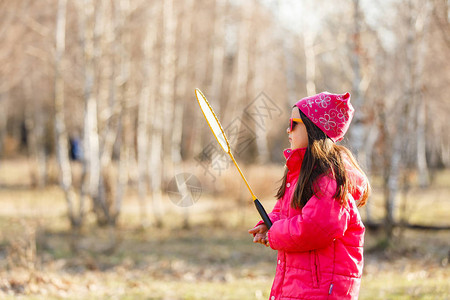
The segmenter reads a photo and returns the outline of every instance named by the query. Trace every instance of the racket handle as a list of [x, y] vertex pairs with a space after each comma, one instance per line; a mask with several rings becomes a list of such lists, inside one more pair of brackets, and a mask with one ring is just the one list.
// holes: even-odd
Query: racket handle
[[258, 211], [263, 220], [266, 225], [268, 229], [270, 229], [272, 225], [272, 223], [269, 217], [264, 208], [258, 199], [255, 199], [254, 201], [256, 208]]

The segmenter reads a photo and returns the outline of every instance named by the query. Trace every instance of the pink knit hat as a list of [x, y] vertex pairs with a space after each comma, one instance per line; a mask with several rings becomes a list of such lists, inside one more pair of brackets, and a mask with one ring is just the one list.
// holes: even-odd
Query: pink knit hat
[[350, 102], [351, 93], [339, 94], [333, 94], [326, 92], [322, 92], [322, 93], [301, 99], [295, 105], [316, 125], [330, 138], [335, 142], [342, 140], [351, 122], [354, 113], [354, 109]]

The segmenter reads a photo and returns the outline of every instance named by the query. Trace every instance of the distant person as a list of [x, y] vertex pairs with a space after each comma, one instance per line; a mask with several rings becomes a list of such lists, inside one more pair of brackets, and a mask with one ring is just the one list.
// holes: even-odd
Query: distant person
[[70, 137], [69, 141], [70, 143], [70, 156], [71, 160], [76, 161], [80, 161], [82, 158], [83, 153], [82, 152], [82, 147], [80, 139], [77, 137]]
[[334, 143], [343, 139], [352, 119], [354, 110], [350, 102], [350, 94], [333, 94], [325, 92], [319, 94], [299, 100], [292, 109], [289, 126], [287, 130], [291, 148], [284, 151], [286, 162], [285, 173], [276, 196], [278, 200], [269, 216], [273, 224], [269, 231], [261, 220], [249, 233], [254, 235], [253, 242], [263, 244], [278, 251], [276, 272], [269, 300], [290, 299], [358, 299], [363, 266], [363, 246], [365, 229], [356, 206], [365, 205], [370, 191], [368, 179], [348, 149]]

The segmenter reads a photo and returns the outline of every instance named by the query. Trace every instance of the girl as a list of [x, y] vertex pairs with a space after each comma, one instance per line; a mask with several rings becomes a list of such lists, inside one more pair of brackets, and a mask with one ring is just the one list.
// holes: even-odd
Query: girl
[[288, 131], [291, 148], [284, 151], [286, 162], [285, 174], [276, 196], [278, 200], [269, 216], [273, 224], [269, 231], [261, 220], [249, 233], [254, 235], [254, 242], [264, 244], [278, 251], [276, 274], [269, 299], [358, 299], [363, 265], [363, 252], [364, 228], [357, 207], [364, 205], [369, 195], [370, 187], [367, 178], [348, 149], [334, 143], [342, 139], [352, 119], [354, 110], [350, 102], [350, 93], [341, 95], [324, 92], [313, 96], [302, 99], [296, 103], [292, 110]]

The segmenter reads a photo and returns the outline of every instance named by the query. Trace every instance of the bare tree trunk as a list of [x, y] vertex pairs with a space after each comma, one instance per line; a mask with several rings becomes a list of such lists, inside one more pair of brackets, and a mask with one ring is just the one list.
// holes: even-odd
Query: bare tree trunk
[[[111, 232], [115, 232], [112, 228], [116, 223], [118, 214], [111, 209], [113, 201], [114, 193], [117, 187], [114, 181], [114, 167], [111, 163], [112, 150], [113, 144], [118, 134], [114, 126], [114, 122], [117, 118], [118, 112], [114, 110], [111, 99], [115, 99], [115, 90], [111, 88], [113, 80], [111, 77], [115, 67], [113, 61], [114, 59], [112, 51], [109, 50], [114, 39], [114, 32], [112, 6], [108, 0], [101, 0], [94, 2], [96, 3], [93, 28], [94, 66], [96, 75], [95, 80], [95, 85], [97, 108], [97, 126], [99, 177], [97, 188], [97, 202], [101, 203], [105, 203], [105, 208], [109, 211], [107, 220], [103, 217], [97, 218], [97, 223], [101, 225], [109, 225]], [[111, 238], [111, 247], [115, 247], [115, 236]], [[105, 214], [100, 213], [101, 216]]]
[[[249, 67], [250, 45], [250, 37], [252, 13], [254, 2], [252, 1], [246, 1], [241, 3], [240, 19], [238, 35], [238, 42], [236, 63], [233, 69], [233, 77], [235, 81], [231, 99], [229, 101], [227, 109], [229, 114], [228, 121], [231, 122], [235, 119], [242, 116], [243, 108], [249, 100], [249, 85], [250, 71]], [[242, 192], [242, 181], [237, 196], [237, 205], [240, 207], [245, 207], [246, 199], [244, 199]], [[235, 149], [238, 143], [240, 130], [242, 123], [238, 123], [238, 128], [236, 129], [237, 135], [235, 139], [230, 141], [230, 145], [231, 149]], [[245, 214], [245, 210], [241, 210], [240, 221], [243, 221]]]
[[[268, 44], [270, 44], [270, 38], [264, 29], [260, 29], [260, 32], [256, 33], [255, 49], [254, 78], [252, 84], [252, 94], [257, 97], [264, 91], [265, 81], [267, 74], [265, 74], [268, 64], [268, 59], [262, 54], [269, 50]], [[268, 145], [268, 133], [270, 120], [266, 119], [259, 124], [255, 124], [256, 143], [257, 151], [257, 161], [261, 164], [265, 164], [270, 160]], [[260, 98], [257, 105], [262, 106], [259, 101], [264, 101], [263, 97]]]
[[316, 77], [315, 68], [316, 70], [315, 55], [316, 57], [314, 46], [315, 34], [308, 30], [304, 34], [304, 50], [306, 62], [305, 64], [306, 70], [306, 85], [307, 95], [310, 96], [316, 94], [316, 87], [315, 83]]
[[391, 240], [393, 232], [394, 220], [394, 213], [396, 205], [396, 198], [399, 188], [399, 184], [400, 168], [402, 168], [401, 158], [402, 142], [401, 138], [394, 138], [393, 142], [393, 146], [391, 156], [388, 164], [389, 168], [386, 169], [387, 173], [385, 176], [385, 186], [384, 190], [385, 204], [385, 229], [386, 235], [388, 240]]
[[36, 140], [35, 142], [36, 146], [35, 153], [36, 156], [35, 159], [37, 166], [37, 183], [38, 187], [43, 187], [47, 185], [48, 174], [47, 161], [48, 163], [47, 155], [45, 147], [45, 139], [46, 133], [44, 120], [46, 120], [47, 111], [46, 113], [41, 110], [35, 109], [34, 118], [35, 121], [34, 134]]
[[154, 220], [155, 218], [155, 224], [158, 228], [163, 226], [162, 211], [161, 205], [162, 199], [162, 176], [163, 172], [162, 167], [163, 167], [162, 163], [163, 125], [163, 110], [161, 101], [157, 101], [160, 99], [156, 94], [152, 99], [152, 111], [154, 112], [154, 116], [152, 124], [151, 149], [150, 160], [152, 201]]
[[[206, 142], [205, 141], [205, 135], [206, 131], [199, 130], [202, 126], [199, 118], [194, 118], [192, 126], [189, 126], [189, 134], [192, 138], [199, 131], [201, 132], [200, 137], [191, 139], [191, 142], [189, 146], [189, 152], [194, 154], [194, 156], [199, 154], [202, 150], [202, 148]], [[195, 84], [194, 88], [201, 88], [206, 81], [207, 73], [208, 63], [207, 59], [199, 59], [192, 68], [191, 72], [192, 80]], [[200, 53], [206, 51], [204, 43], [196, 43], [194, 39], [194, 41], [191, 45], [192, 49], [192, 53]], [[194, 1], [194, 10], [198, 10], [201, 6], [200, 1]], [[197, 18], [192, 19], [194, 27], [198, 26], [199, 21], [204, 21]], [[211, 98], [208, 99], [213, 106], [215, 100]], [[193, 88], [190, 92], [190, 95], [194, 95]], [[196, 112], [195, 109], [192, 111]]]
[[296, 77], [296, 69], [295, 67], [296, 63], [295, 56], [292, 49], [294, 49], [295, 39], [292, 37], [288, 37], [287, 39], [283, 39], [282, 44], [283, 42], [283, 49], [284, 59], [286, 63], [286, 83], [288, 91], [287, 92], [287, 99], [295, 99], [299, 98], [298, 90], [298, 85]]
[[[404, 167], [405, 161], [403, 147], [410, 134], [411, 127], [407, 124], [407, 118], [403, 117], [398, 117], [395, 122], [396, 130], [392, 137], [392, 147], [388, 173], [385, 177], [385, 207], [386, 211], [385, 222], [385, 229], [388, 241], [392, 240], [393, 228], [395, 222], [394, 218], [398, 191], [399, 191], [399, 180], [401, 171]], [[412, 17], [412, 6], [409, 0], [408, 7], [407, 34], [404, 45], [405, 53], [405, 60], [406, 74], [410, 74], [404, 80], [403, 94], [394, 107], [397, 116], [410, 116], [411, 107], [414, 97], [414, 84], [415, 84], [413, 67], [414, 61], [414, 33]]]
[[[315, 41], [317, 36], [317, 29], [310, 25], [309, 20], [312, 18], [305, 13], [301, 16], [302, 20], [302, 26], [304, 27], [303, 38], [303, 50], [305, 58], [306, 91], [308, 96], [313, 95], [317, 93], [316, 88], [316, 57], [317, 53], [315, 45]], [[314, 5], [314, 1], [309, 0], [305, 0], [302, 4], [304, 5], [304, 11], [309, 11], [315, 9]]]
[[175, 112], [181, 104], [174, 105], [174, 99], [175, 93], [174, 89], [176, 70], [176, 18], [173, 0], [163, 0], [163, 30], [164, 34], [163, 45], [163, 51], [161, 59], [162, 76], [161, 89], [161, 96], [164, 112], [164, 120], [173, 120], [170, 122], [166, 122], [163, 128], [164, 132], [163, 138], [164, 140], [164, 149], [167, 149], [164, 156], [165, 170], [169, 174], [173, 173], [173, 159], [179, 159], [180, 147], [180, 143], [173, 143], [174, 135], [180, 134], [175, 131], [180, 129], [174, 127], [174, 120], [176, 123]]
[[119, 92], [119, 97], [121, 104], [121, 108], [119, 120], [121, 127], [120, 151], [116, 189], [115, 201], [107, 205], [110, 217], [115, 225], [121, 210], [123, 197], [126, 189], [130, 172], [129, 166], [131, 153], [130, 149], [134, 139], [134, 135], [131, 129], [131, 112], [128, 104], [131, 99], [129, 82], [131, 70], [131, 63], [130, 50], [131, 40], [130, 31], [126, 29], [126, 22], [127, 18], [132, 11], [129, 0], [117, 0], [116, 5], [116, 15], [119, 32], [121, 32], [118, 38], [121, 49], [118, 53], [120, 58], [120, 72], [118, 78], [121, 79], [115, 81], [116, 85], [115, 89]]
[[83, 219], [83, 209], [79, 210], [77, 215], [74, 209], [76, 195], [72, 183], [72, 175], [70, 163], [68, 155], [68, 136], [66, 131], [64, 111], [64, 81], [61, 74], [62, 66], [62, 61], [65, 50], [65, 38], [66, 16], [66, 10], [67, 0], [59, 0], [56, 24], [56, 41], [55, 74], [55, 83], [54, 92], [55, 125], [56, 151], [60, 175], [60, 184], [65, 194], [68, 211], [68, 215], [72, 228], [78, 228], [82, 225]]
[[364, 117], [362, 108], [364, 100], [362, 91], [361, 90], [361, 69], [360, 62], [361, 58], [360, 35], [360, 25], [361, 19], [360, 0], [353, 0], [353, 29], [351, 62], [353, 71], [352, 88], [352, 103], [356, 112], [353, 118], [350, 134], [350, 143], [352, 150], [356, 155], [359, 160], [364, 161], [364, 153], [363, 149], [365, 133], [364, 122]]
[[[185, 108], [187, 97], [185, 96], [193, 93], [188, 90], [188, 64], [191, 53], [189, 45], [192, 38], [192, 25], [194, 13], [194, 0], [187, 0], [181, 8], [184, 22], [180, 24], [181, 28], [181, 33], [179, 39], [181, 43], [177, 49], [179, 53], [177, 68], [177, 77], [175, 94], [177, 101], [177, 103], [174, 108], [174, 128], [172, 136], [172, 159], [174, 166], [174, 174], [178, 184], [177, 174], [182, 173], [182, 158], [181, 154], [182, 144], [182, 137], [183, 129], [185, 124], [183, 124]], [[187, 229], [190, 227], [189, 220], [189, 207], [185, 207], [183, 210], [183, 228]], [[187, 190], [183, 188], [180, 191], [184, 197]]]
[[118, 75], [118, 70], [120, 62], [120, 54], [121, 50], [120, 43], [114, 41], [119, 41], [121, 38], [120, 33], [123, 27], [123, 21], [121, 21], [121, 15], [118, 1], [115, 5], [115, 12], [111, 11], [111, 18], [113, 19], [110, 26], [105, 26], [106, 30], [105, 34], [110, 42], [112, 43], [112, 52], [105, 68], [109, 77], [108, 84], [108, 102], [102, 115], [105, 115], [106, 123], [102, 136], [101, 161], [101, 166], [102, 170], [110, 165], [112, 157], [114, 144], [118, 137], [120, 130], [122, 114], [122, 103], [118, 98], [118, 89], [122, 83], [122, 78]]
[[[222, 91], [222, 86], [224, 67], [225, 46], [224, 39], [225, 26], [224, 21], [225, 0], [216, 0], [215, 3], [215, 13], [214, 24], [212, 56], [213, 56], [212, 74], [211, 87], [210, 89], [212, 98], [219, 103], [221, 103]], [[215, 108], [215, 112], [220, 116], [220, 104]]]
[[428, 32], [429, 22], [429, 17], [431, 13], [431, 8], [429, 2], [424, 2], [419, 5], [423, 5], [421, 8], [414, 27], [415, 31], [415, 38], [417, 46], [417, 52], [415, 58], [416, 62], [414, 70], [416, 80], [415, 81], [415, 89], [416, 99], [415, 104], [417, 110], [416, 114], [417, 122], [416, 134], [417, 134], [416, 142], [417, 148], [417, 164], [419, 180], [419, 185], [426, 188], [429, 184], [429, 176], [426, 152], [426, 147], [427, 143], [426, 138], [426, 126], [427, 104], [422, 96], [423, 80], [423, 72], [425, 63], [426, 51], [426, 43], [424, 39], [425, 32]]
[[[238, 42], [236, 63], [233, 69], [233, 79], [234, 81], [231, 96], [227, 106], [227, 111], [222, 115], [225, 115], [224, 119], [229, 121], [242, 115], [243, 108], [248, 99], [249, 62], [249, 47], [251, 18], [253, 1], [246, 1], [241, 3], [240, 21], [238, 35]], [[229, 145], [234, 149], [234, 144]]]
[[[144, 91], [144, 90], [149, 88], [144, 87], [141, 93], [140, 100], [144, 97], [148, 98], [143, 102], [141, 102], [139, 106], [138, 122], [137, 135], [137, 145], [138, 151], [137, 156], [139, 177], [138, 178], [138, 189], [140, 208], [140, 219], [141, 227], [146, 228], [148, 223], [147, 211], [148, 177], [149, 173], [148, 166], [148, 156], [149, 150], [148, 143], [148, 113], [149, 115], [148, 103], [149, 93]], [[147, 116], [142, 116], [143, 114], [147, 115]], [[145, 97], [143, 94], [147, 94]]]
[[425, 135], [426, 129], [426, 104], [423, 99], [419, 99], [418, 104], [417, 102], [418, 107], [417, 116], [417, 141], [416, 139], [417, 147], [417, 163], [419, 179], [419, 185], [422, 187], [427, 187], [429, 184], [429, 177], [428, 166], [426, 156], [426, 133]]
[[129, 175], [130, 149], [132, 142], [134, 137], [131, 128], [131, 116], [129, 111], [125, 111], [123, 118], [122, 135], [120, 150], [119, 164], [118, 169], [117, 188], [114, 206], [109, 208], [110, 210], [113, 209], [112, 215], [113, 223], [115, 224], [121, 211], [123, 197], [125, 193], [128, 181]]
[[84, 158], [82, 190], [82, 197], [89, 195], [93, 202], [93, 207], [99, 224], [105, 223], [104, 218], [108, 213], [106, 205], [99, 197], [100, 169], [99, 139], [98, 132], [97, 107], [97, 103], [94, 92], [95, 80], [95, 50], [94, 35], [96, 18], [94, 14], [95, 8], [93, 0], [84, 0], [82, 4], [80, 25], [81, 39], [84, 61], [84, 103], [85, 107], [84, 116], [84, 130], [83, 134]]
[[[105, 0], [100, 0], [95, 2], [95, 6], [93, 30], [93, 63], [95, 74], [99, 73], [95, 78], [95, 87], [91, 92], [95, 93], [96, 105], [96, 118], [97, 122], [96, 139], [98, 146], [98, 154], [95, 159], [98, 166], [98, 184], [92, 188], [97, 188], [96, 195], [98, 202], [105, 203], [106, 209], [110, 211], [112, 193], [112, 188], [110, 170], [102, 164], [102, 159], [104, 147], [103, 131], [104, 123], [108, 124], [101, 116], [107, 106], [108, 88], [107, 72], [111, 70], [109, 65], [104, 66], [102, 61], [106, 61], [108, 57], [105, 52], [107, 48], [104, 37], [107, 37], [108, 32], [104, 29], [106, 20], [105, 16], [109, 10]], [[108, 220], [101, 221], [97, 220], [98, 223], [108, 222], [111, 226], [115, 225], [115, 214], [110, 212]]]
[[[373, 168], [372, 163], [372, 156], [373, 150], [378, 139], [380, 134], [378, 129], [377, 124], [373, 124], [368, 131], [368, 136], [367, 141], [365, 144], [365, 149], [364, 150], [366, 154], [365, 167], [365, 173], [370, 177]], [[366, 219], [368, 223], [372, 223], [372, 205], [371, 201], [368, 201], [365, 206], [366, 215]]]
[[[143, 228], [147, 227], [148, 220], [147, 213], [147, 201], [149, 172], [150, 172], [148, 163], [149, 145], [148, 141], [149, 137], [149, 115], [151, 114], [150, 107], [150, 97], [154, 97], [151, 93], [150, 74], [152, 66], [151, 62], [151, 58], [156, 37], [155, 29], [151, 26], [148, 26], [146, 35], [142, 44], [143, 58], [143, 70], [144, 78], [139, 101], [137, 132], [137, 154], [139, 178], [138, 179], [138, 193], [139, 193], [141, 225]], [[151, 20], [151, 15], [149, 14], [149, 20]]]
[[[154, 59], [154, 67], [150, 71], [151, 76], [157, 84], [152, 85], [153, 92], [151, 93], [150, 102], [150, 109], [152, 112], [153, 117], [151, 121], [150, 154], [149, 165], [148, 167], [150, 176], [149, 177], [151, 190], [152, 210], [155, 222], [155, 226], [159, 228], [163, 226], [163, 221], [162, 217], [163, 213], [161, 202], [162, 202], [162, 198], [163, 154], [163, 124], [164, 112], [162, 92], [159, 88], [165, 78], [161, 74], [162, 70], [158, 71], [156, 67], [159, 62], [159, 68], [163, 68], [161, 61]], [[163, 7], [165, 3], [161, 3], [162, 7], [158, 2], [155, 6], [158, 15], [162, 15]], [[152, 23], [148, 23], [148, 31], [154, 30]]]

